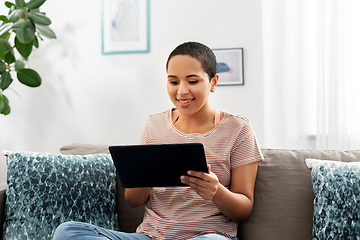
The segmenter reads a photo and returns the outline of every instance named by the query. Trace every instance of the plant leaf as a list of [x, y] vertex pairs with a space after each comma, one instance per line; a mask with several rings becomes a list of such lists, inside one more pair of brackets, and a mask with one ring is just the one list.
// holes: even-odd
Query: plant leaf
[[8, 105], [4, 112], [2, 114], [6, 115], [10, 114], [11, 110], [9, 105]]
[[6, 33], [4, 36], [0, 37], [0, 39], [3, 39], [7, 41], [9, 40], [11, 34], [10, 33]]
[[[29, 9], [29, 12], [35, 13], [34, 12], [40, 13], [40, 12], [39, 8], [34, 8], [36, 9]], [[43, 14], [45, 14], [44, 12]]]
[[16, 6], [13, 4], [10, 8], [8, 14], [9, 16], [15, 9], [16, 11]]
[[7, 109], [6, 107], [5, 112], [4, 110], [2, 114], [6, 115], [10, 114], [11, 110], [9, 105], [8, 103]]
[[6, 71], [5, 72], [1, 74], [1, 77], [0, 88], [3, 90], [7, 89], [10, 84], [11, 84], [13, 80], [11, 76], [10, 72]]
[[15, 10], [10, 14], [8, 19], [10, 20], [8, 21], [15, 23], [18, 19], [22, 17], [24, 13], [24, 10], [22, 9], [17, 9]]
[[5, 5], [6, 7], [11, 8], [13, 6], [15, 6], [15, 4], [11, 2], [7, 1], [5, 1]]
[[16, 33], [18, 40], [23, 43], [28, 43], [32, 41], [35, 36], [35, 27], [33, 23], [28, 19], [24, 20], [22, 20], [12, 26], [12, 30]]
[[39, 42], [37, 36], [35, 36], [33, 40], [33, 44], [37, 49], [39, 46]]
[[[5, 95], [4, 95], [0, 93], [0, 113], [2, 114], [8, 115], [7, 111], [9, 107], [9, 102]], [[4, 114], [6, 113], [7, 113], [7, 114]]]
[[24, 0], [15, 0], [15, 3], [17, 7], [22, 8], [26, 6], [26, 4]]
[[48, 17], [41, 13], [34, 13], [30, 12], [29, 11], [28, 16], [33, 23], [38, 24], [46, 25], [47, 26], [51, 24], [51, 20]]
[[49, 26], [42, 25], [40, 24], [36, 24], [36, 29], [39, 34], [47, 38], [52, 39], [56, 39], [56, 35], [53, 31]]
[[30, 0], [26, 5], [27, 8], [31, 9], [35, 9], [40, 7], [46, 0]]
[[4, 22], [5, 23], [9, 23], [10, 22], [6, 16], [4, 15], [0, 15], [0, 20]]
[[8, 51], [11, 50], [12, 50], [12, 48], [10, 44], [7, 40], [1, 39], [0, 40], [0, 59], [5, 60], [5, 56]]
[[5, 64], [1, 61], [0, 62], [0, 74], [4, 72], [5, 72], [6, 68]]
[[26, 68], [25, 67], [25, 63], [24, 62], [20, 60], [16, 60], [15, 63], [15, 69], [16, 71], [22, 69]]
[[5, 62], [8, 62], [6, 63], [11, 64], [15, 62], [16, 60], [13, 49], [8, 50], [5, 54]]
[[12, 23], [6, 23], [0, 26], [0, 38], [7, 34], [11, 28], [14, 24]]
[[23, 69], [17, 70], [17, 77], [20, 82], [25, 85], [31, 87], [37, 87], [41, 85], [41, 78], [37, 72], [32, 69], [25, 68]]
[[28, 58], [28, 57], [31, 53], [32, 52], [33, 42], [27, 43], [25, 44], [20, 42], [16, 36], [15, 39], [15, 46], [18, 51], [25, 59]]

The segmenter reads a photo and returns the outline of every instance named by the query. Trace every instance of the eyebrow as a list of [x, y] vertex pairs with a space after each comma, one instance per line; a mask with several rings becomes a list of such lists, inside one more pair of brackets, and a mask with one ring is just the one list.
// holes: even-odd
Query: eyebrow
[[[194, 74], [189, 74], [191, 75], [187, 75], [186, 78], [196, 77], [200, 77], [198, 75]], [[168, 75], [167, 79], [168, 78], [179, 78], [177, 76], [173, 75]]]
[[167, 79], [168, 78], [178, 78], [174, 75], [168, 75]]

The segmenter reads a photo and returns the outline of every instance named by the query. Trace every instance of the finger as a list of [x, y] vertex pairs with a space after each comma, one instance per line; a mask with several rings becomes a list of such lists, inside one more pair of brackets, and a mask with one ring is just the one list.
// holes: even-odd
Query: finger
[[211, 171], [211, 165], [209, 164], [207, 164], [208, 172], [210, 175]]
[[188, 184], [196, 193], [204, 199], [206, 199], [211, 200], [214, 196], [216, 193], [216, 186], [215, 188], [210, 184], [208, 182], [200, 181], [199, 183], [199, 179], [196, 179], [192, 182], [191, 180]]
[[212, 174], [211, 170], [211, 166], [212, 165], [208, 164], [207, 165], [208, 172], [207, 173], [205, 172], [191, 171], [191, 170], [187, 172], [188, 175], [197, 177], [203, 179], [207, 176]]
[[209, 174], [203, 172], [193, 171], [192, 172], [191, 170], [187, 172], [188, 175], [194, 177], [199, 178], [204, 180], [208, 178], [207, 177]]
[[202, 183], [206, 182], [205, 181], [200, 179], [196, 177], [188, 176], [184, 175], [186, 176], [181, 176], [181, 182], [187, 185], [192, 186], [199, 185], [203, 185]]
[[182, 183], [183, 183], [189, 186], [200, 196], [204, 199], [210, 200], [215, 196], [217, 189], [217, 187], [212, 184], [212, 183], [204, 181], [198, 178], [194, 177], [186, 176], [182, 176], [181, 179]]
[[193, 177], [185, 175], [183, 176], [181, 176], [181, 182], [187, 185], [194, 184], [198, 185], [197, 180], [201, 180], [200, 179], [196, 177]]
[[202, 179], [196, 177], [186, 176], [181, 177], [182, 183], [183, 183], [193, 188], [194, 190], [199, 191], [207, 191], [207, 189], [212, 189], [212, 185], [210, 181], [206, 181]]

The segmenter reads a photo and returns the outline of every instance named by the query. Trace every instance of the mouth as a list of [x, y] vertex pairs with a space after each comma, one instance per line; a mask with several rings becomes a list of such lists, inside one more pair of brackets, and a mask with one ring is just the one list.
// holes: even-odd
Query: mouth
[[179, 101], [179, 106], [185, 108], [190, 106], [194, 100], [196, 98], [191, 98], [193, 99], [177, 99], [178, 103]]
[[193, 99], [183, 100], [178, 99], [179, 102], [183, 104], [191, 102]]

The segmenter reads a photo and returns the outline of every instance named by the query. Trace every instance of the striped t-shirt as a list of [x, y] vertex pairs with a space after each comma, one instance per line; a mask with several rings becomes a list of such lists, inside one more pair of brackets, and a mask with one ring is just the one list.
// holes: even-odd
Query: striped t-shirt
[[[210, 131], [204, 134], [193, 133], [191, 134], [186, 134], [178, 130], [172, 122], [172, 111], [168, 110], [161, 113], [151, 115], [148, 119], [141, 136], [140, 140], [140, 144], [194, 143], [202, 143], [204, 147], [207, 163], [211, 165], [211, 169], [217, 176], [221, 184], [230, 189], [231, 169], [253, 163], [261, 161], [263, 157], [258, 146], [251, 123], [245, 118], [240, 116], [236, 116], [225, 112], [223, 117], [219, 123]], [[137, 232], [145, 234], [154, 239], [187, 239], [201, 235], [211, 233], [217, 233], [231, 238], [237, 236], [237, 222], [230, 219], [223, 215], [211, 200], [205, 200], [189, 187], [155, 187], [151, 189], [150, 196], [145, 206], [145, 212], [143, 221], [137, 229]]]

